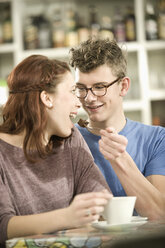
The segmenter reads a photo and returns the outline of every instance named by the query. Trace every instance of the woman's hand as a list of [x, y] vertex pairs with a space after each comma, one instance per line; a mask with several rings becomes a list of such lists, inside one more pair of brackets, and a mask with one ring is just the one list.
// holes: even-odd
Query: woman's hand
[[101, 130], [100, 133], [101, 134], [101, 138], [99, 141], [99, 145], [100, 151], [104, 156], [107, 160], [114, 160], [119, 157], [125, 154], [128, 141], [126, 137], [122, 135], [120, 135], [116, 132], [114, 128], [110, 128], [110, 127], [105, 130]]
[[74, 227], [78, 227], [90, 223], [99, 219], [101, 213], [102, 213], [107, 202], [112, 196], [107, 190], [104, 190], [100, 192], [93, 192], [80, 194], [75, 196], [72, 202], [68, 208], [67, 209], [67, 221], [69, 225], [73, 228]]

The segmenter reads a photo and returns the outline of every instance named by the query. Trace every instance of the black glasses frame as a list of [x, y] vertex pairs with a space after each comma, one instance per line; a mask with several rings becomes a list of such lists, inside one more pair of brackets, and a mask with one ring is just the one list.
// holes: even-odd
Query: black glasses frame
[[[105, 92], [103, 95], [99, 95], [102, 96], [106, 95], [107, 92], [107, 88], [111, 86], [123, 78], [120, 77], [116, 79], [107, 85], [105, 85], [103, 84], [104, 89], [105, 87]], [[89, 89], [91, 91], [94, 96], [98, 96], [93, 92], [93, 87], [88, 88], [86, 87], [83, 88], [86, 90], [86, 95], [83, 97], [76, 96], [81, 99], [85, 99], [87, 96]], [[75, 87], [78, 88], [78, 86]]]

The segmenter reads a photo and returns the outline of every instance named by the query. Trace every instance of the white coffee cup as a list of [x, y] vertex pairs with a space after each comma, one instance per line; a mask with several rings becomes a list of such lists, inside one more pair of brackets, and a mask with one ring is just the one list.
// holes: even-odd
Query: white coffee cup
[[105, 220], [106, 220], [108, 224], [115, 224], [113, 225], [120, 224], [129, 223], [131, 220], [133, 213], [136, 200], [136, 196], [126, 196], [122, 197], [112, 197], [108, 202], [104, 209], [103, 216]]

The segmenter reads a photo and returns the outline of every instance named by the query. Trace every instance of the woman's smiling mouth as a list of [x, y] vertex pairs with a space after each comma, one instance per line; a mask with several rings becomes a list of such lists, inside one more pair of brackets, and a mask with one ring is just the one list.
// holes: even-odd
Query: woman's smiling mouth
[[74, 120], [76, 118], [77, 114], [77, 112], [71, 112], [69, 116], [71, 120]]

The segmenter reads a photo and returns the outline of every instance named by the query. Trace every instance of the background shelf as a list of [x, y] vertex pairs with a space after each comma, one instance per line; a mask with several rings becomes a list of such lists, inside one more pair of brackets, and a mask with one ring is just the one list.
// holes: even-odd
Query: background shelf
[[[109, 15], [113, 21], [115, 18], [115, 12], [119, 5], [122, 12], [127, 6], [131, 6], [134, 11], [136, 23], [136, 41], [124, 41], [119, 43], [123, 50], [127, 52], [128, 56], [128, 75], [131, 80], [131, 87], [127, 95], [124, 100], [124, 109], [127, 117], [130, 117], [135, 120], [138, 120], [146, 124], [152, 124], [154, 118], [158, 116], [164, 120], [162, 111], [165, 101], [165, 72], [164, 68], [165, 60], [165, 40], [146, 40], [145, 20], [146, 16], [145, 9], [149, 0], [101, 0], [49, 0], [45, 1], [35, 0], [0, 0], [0, 4], [9, 3], [11, 7], [11, 15], [13, 34], [13, 43], [0, 44], [0, 79], [5, 79], [14, 66], [23, 59], [33, 54], [41, 54], [49, 57], [68, 61], [70, 47], [65, 47], [25, 50], [24, 39], [24, 35], [25, 21], [28, 15], [33, 15], [42, 11], [44, 12], [48, 19], [51, 19], [53, 8], [60, 7], [64, 14], [67, 7], [72, 6], [76, 11], [77, 9], [79, 15], [83, 16], [84, 20], [87, 21], [89, 16], [88, 8], [90, 4], [97, 6], [98, 12], [98, 18], [100, 22], [103, 15]], [[78, 112], [80, 117], [86, 118], [86, 114], [82, 109]], [[155, 7], [160, 0], [150, 0], [154, 7]], [[62, 21], [66, 24], [66, 16], [65, 14]], [[164, 121], [160, 123], [163, 125]], [[1, 87], [0, 90], [2, 92]]]

